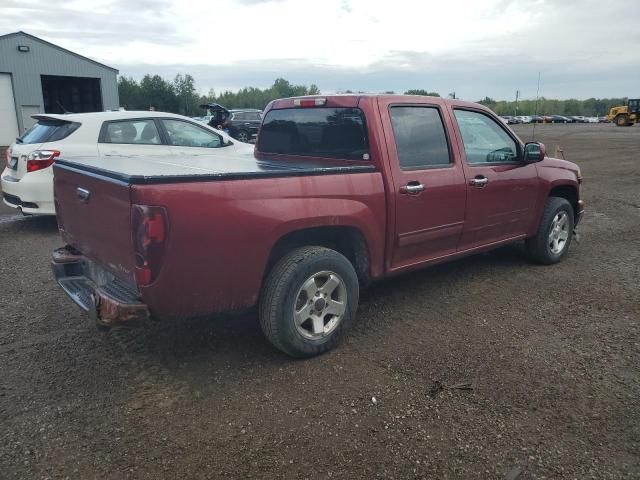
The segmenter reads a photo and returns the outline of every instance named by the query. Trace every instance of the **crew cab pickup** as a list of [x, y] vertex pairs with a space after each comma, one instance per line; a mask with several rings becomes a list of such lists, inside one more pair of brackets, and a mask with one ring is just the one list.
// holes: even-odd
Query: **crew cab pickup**
[[130, 325], [150, 317], [163, 320], [207, 315], [256, 307], [265, 335], [274, 346], [294, 357], [312, 356], [331, 349], [356, 315], [360, 288], [377, 279], [494, 248], [510, 242], [525, 241], [527, 254], [536, 262], [553, 265], [565, 256], [585, 207], [580, 194], [581, 175], [578, 166], [567, 161], [546, 157], [544, 145], [536, 142], [523, 143], [494, 113], [479, 104], [429, 97], [381, 95], [337, 95], [278, 99], [267, 105], [254, 153], [228, 155], [225, 159], [186, 155], [170, 161], [150, 158], [91, 158], [76, 163], [61, 158], [54, 165], [55, 201], [61, 235], [67, 245], [53, 252], [53, 268], [58, 284], [102, 326]]

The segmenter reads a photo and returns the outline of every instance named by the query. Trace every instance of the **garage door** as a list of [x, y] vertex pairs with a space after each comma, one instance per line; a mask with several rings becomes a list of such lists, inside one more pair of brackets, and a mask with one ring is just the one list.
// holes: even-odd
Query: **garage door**
[[13, 92], [11, 75], [0, 73], [0, 146], [7, 146], [13, 143], [18, 135], [18, 127]]

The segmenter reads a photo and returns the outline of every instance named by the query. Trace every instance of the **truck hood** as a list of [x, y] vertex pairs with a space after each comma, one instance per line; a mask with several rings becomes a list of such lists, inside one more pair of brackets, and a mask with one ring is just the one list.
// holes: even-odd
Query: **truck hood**
[[558, 168], [574, 172], [577, 177], [580, 171], [578, 166], [574, 163], [566, 160], [549, 157], [545, 157], [545, 159], [538, 164], [545, 167]]

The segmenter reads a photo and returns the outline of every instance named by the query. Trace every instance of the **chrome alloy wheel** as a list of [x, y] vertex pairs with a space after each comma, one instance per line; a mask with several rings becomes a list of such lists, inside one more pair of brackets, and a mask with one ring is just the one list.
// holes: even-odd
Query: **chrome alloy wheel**
[[569, 230], [569, 219], [568, 214], [564, 211], [559, 211], [554, 218], [551, 225], [551, 229], [548, 238], [548, 244], [551, 251], [554, 255], [560, 254], [566, 246], [571, 233]]
[[337, 327], [345, 314], [347, 303], [347, 290], [344, 282], [340, 276], [334, 272], [328, 271], [321, 271], [309, 277], [298, 291], [294, 307], [294, 319], [297, 332], [307, 339], [318, 340], [332, 333]]

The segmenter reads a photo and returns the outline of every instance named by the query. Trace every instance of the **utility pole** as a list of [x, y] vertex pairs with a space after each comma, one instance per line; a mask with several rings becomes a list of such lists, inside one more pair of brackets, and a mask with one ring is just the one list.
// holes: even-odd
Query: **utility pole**
[[518, 101], [520, 94], [519, 90], [516, 90], [515, 103], [515, 115], [513, 116], [517, 116], [518, 114]]

